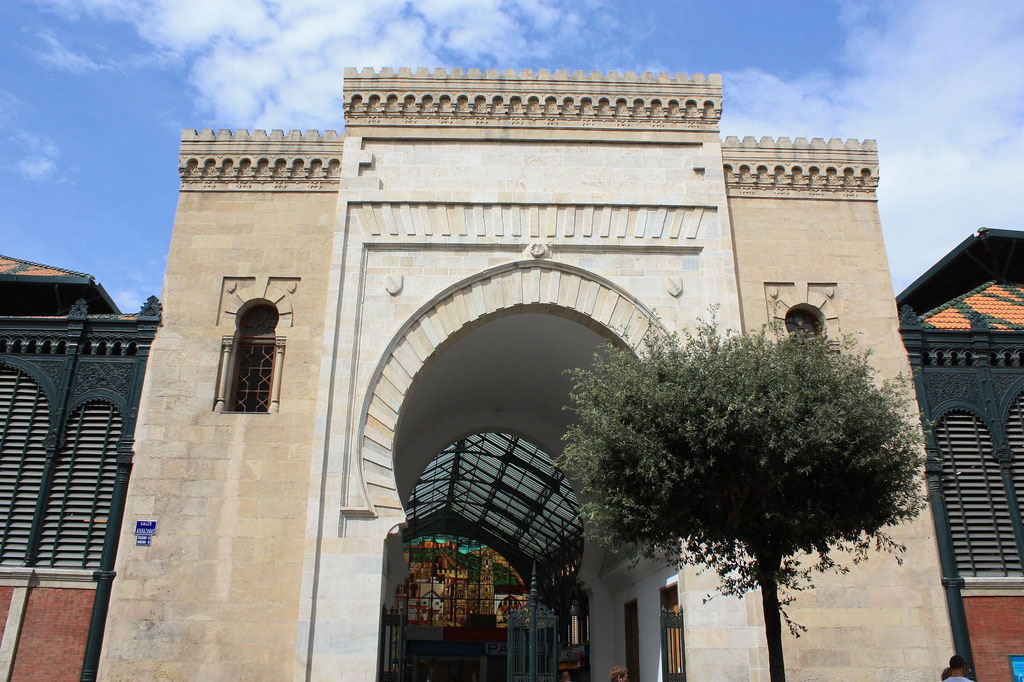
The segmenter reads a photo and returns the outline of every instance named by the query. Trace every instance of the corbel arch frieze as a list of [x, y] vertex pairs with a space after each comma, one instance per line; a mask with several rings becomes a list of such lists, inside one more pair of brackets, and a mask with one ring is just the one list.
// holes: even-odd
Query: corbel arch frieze
[[448, 287], [422, 306], [406, 321], [385, 349], [371, 377], [359, 415], [355, 461], [347, 469], [356, 480], [349, 480], [342, 512], [347, 516], [401, 516], [403, 512], [393, 469], [395, 437], [402, 408], [419, 371], [454, 340], [497, 315], [539, 310], [566, 317], [591, 327], [625, 347], [637, 349], [649, 334], [663, 333], [664, 329], [654, 312], [618, 285], [580, 268], [550, 261], [515, 261], [486, 270]]

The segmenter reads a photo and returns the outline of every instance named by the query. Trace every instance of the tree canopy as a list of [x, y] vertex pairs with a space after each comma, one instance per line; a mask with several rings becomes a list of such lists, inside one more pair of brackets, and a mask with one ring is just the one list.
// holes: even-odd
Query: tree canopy
[[582, 506], [588, 533], [609, 547], [630, 547], [680, 563], [709, 567], [718, 573], [723, 593], [736, 595], [761, 587], [772, 681], [785, 680], [782, 654], [779, 592], [810, 586], [814, 570], [848, 570], [835, 559], [837, 550], [847, 552], [856, 564], [874, 548], [896, 553], [903, 549], [885, 532], [887, 527], [914, 518], [922, 508], [920, 427], [908, 411], [908, 395], [901, 381], [879, 381], [867, 355], [846, 342], [840, 349], [813, 333], [781, 334], [768, 328], [749, 334], [721, 334], [713, 324], [702, 324], [695, 333], [652, 338], [639, 354], [615, 348], [596, 358], [592, 369], [574, 371], [570, 408], [579, 418], [566, 435], [567, 445], [560, 464], [581, 484], [588, 501]]

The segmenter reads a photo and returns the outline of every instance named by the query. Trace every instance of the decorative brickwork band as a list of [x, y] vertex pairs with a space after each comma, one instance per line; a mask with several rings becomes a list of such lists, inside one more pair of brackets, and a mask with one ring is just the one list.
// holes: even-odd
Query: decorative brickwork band
[[372, 69], [346, 69], [344, 85], [344, 110], [347, 130], [364, 126], [427, 126], [671, 130], [718, 131], [722, 102], [721, 76], [703, 75], [600, 72], [537, 71], [460, 70], [384, 69], [378, 73]]
[[874, 140], [841, 140], [834, 137], [827, 142], [821, 138], [791, 140], [785, 136], [775, 140], [765, 136], [758, 141], [748, 136], [741, 141], [735, 136], [726, 137], [722, 147], [726, 185], [729, 196], [775, 197], [780, 196], [832, 199], [859, 199], [874, 200], [878, 181], [878, 167], [877, 146]]
[[188, 130], [183, 131], [179, 171], [183, 190], [244, 191], [337, 191], [341, 164], [342, 138], [334, 131], [317, 132], [293, 130], [287, 135], [281, 130], [255, 132], [222, 130], [217, 133], [207, 129], [202, 131]]

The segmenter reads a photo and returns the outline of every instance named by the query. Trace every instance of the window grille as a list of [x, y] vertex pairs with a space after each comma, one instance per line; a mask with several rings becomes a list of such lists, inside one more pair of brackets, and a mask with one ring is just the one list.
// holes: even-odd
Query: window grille
[[246, 312], [239, 322], [239, 343], [237, 353], [237, 366], [233, 410], [245, 412], [269, 412], [271, 406], [276, 348], [275, 330], [279, 319], [277, 310], [271, 305], [257, 305]]
[[19, 564], [23, 562], [28, 544], [37, 497], [41, 484], [45, 462], [44, 442], [49, 429], [50, 417], [48, 402], [45, 393], [26, 373], [10, 367], [0, 367], [0, 483], [0, 522], [2, 529], [0, 540], [0, 564]]
[[100, 560], [116, 473], [116, 446], [121, 434], [123, 425], [121, 413], [109, 403], [97, 401], [82, 405], [75, 409], [66, 426], [64, 443], [58, 454], [53, 481], [48, 497], [37, 557], [37, 565], [73, 568], [98, 568]]
[[991, 435], [979, 416], [967, 411], [957, 410], [946, 413], [936, 425], [935, 436], [943, 458], [942, 484], [956, 563], [960, 574], [970, 576], [1021, 575], [1021, 566], [1003, 482], [998, 462], [994, 455]]

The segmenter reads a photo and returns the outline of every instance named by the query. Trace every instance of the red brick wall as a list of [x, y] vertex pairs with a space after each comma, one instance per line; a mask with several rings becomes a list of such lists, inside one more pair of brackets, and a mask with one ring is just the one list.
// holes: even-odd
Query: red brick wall
[[0, 586], [0, 640], [1, 642], [5, 628], [10, 603], [14, 588], [6, 586]]
[[76, 682], [80, 678], [94, 596], [94, 590], [37, 587], [30, 590], [17, 651], [15, 657], [12, 681], [17, 682]]
[[964, 604], [978, 681], [1010, 680], [1010, 674], [1007, 656], [1011, 654], [1024, 655], [1024, 597], [964, 597]]

